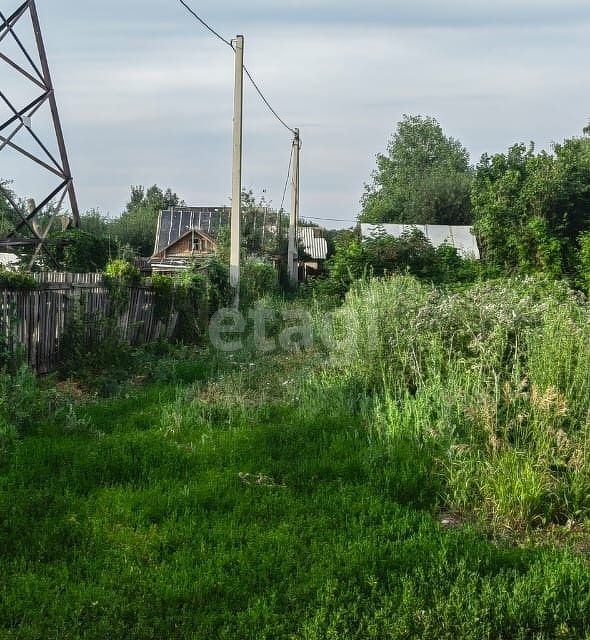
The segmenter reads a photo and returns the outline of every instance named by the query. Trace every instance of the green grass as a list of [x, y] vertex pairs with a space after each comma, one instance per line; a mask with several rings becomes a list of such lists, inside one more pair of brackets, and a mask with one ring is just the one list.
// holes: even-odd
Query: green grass
[[0, 466], [0, 639], [260, 639], [278, 640], [443, 638], [590, 638], [590, 572], [585, 558], [570, 551], [539, 547], [519, 548], [488, 540], [471, 527], [443, 528], [437, 513], [438, 481], [411, 439], [394, 447], [375, 435], [374, 414], [362, 408], [365, 400], [340, 377], [323, 377], [323, 383], [284, 385], [287, 380], [306, 377], [318, 365], [313, 355], [218, 364], [205, 353], [181, 369], [182, 383], [161, 383], [130, 392], [129, 397], [76, 404], [66, 419], [49, 420], [14, 445]]
[[586, 526], [590, 518], [590, 305], [584, 297], [568, 289], [566, 284], [537, 278], [481, 283], [459, 292], [433, 289], [405, 276], [359, 283], [336, 314], [337, 346], [332, 355], [332, 376], [349, 377], [352, 386], [365, 390], [375, 401], [367, 411], [383, 441], [396, 450], [407, 449], [425, 476], [437, 477], [440, 497], [447, 509], [479, 521], [495, 531], [523, 532], [546, 526]]

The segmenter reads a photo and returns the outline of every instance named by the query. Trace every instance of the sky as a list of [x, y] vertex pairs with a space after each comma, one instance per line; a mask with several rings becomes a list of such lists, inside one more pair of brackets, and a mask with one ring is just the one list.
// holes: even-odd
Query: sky
[[[246, 64], [273, 106], [291, 127], [300, 127], [303, 145], [301, 159], [301, 215], [333, 228], [351, 225], [359, 212], [363, 188], [403, 113], [437, 117], [446, 133], [460, 140], [468, 149], [475, 164], [483, 152], [502, 152], [515, 142], [535, 141], [538, 149], [579, 133], [590, 119], [590, 4], [585, 0], [444, 0], [281, 0], [226, 1], [190, 0], [188, 4], [227, 39], [244, 34]], [[106, 215], [118, 216], [128, 200], [130, 185], [170, 187], [193, 206], [228, 204], [230, 196], [234, 57], [231, 50], [203, 28], [176, 0], [77, 0], [36, 0], [81, 211], [96, 208]], [[249, 84], [245, 88], [243, 185], [278, 208], [281, 204], [291, 149], [291, 134], [273, 118]], [[49, 184], [41, 173], [6, 150], [0, 152], [0, 177], [12, 180], [16, 193], [37, 198]], [[0, 89], [23, 100], [27, 90], [6, 65], [0, 66]], [[10, 13], [20, 4], [20, 0], [0, 0], [2, 13]], [[48, 132], [46, 115], [40, 113], [33, 122], [40, 131]], [[25, 22], [18, 31], [26, 44], [28, 35]], [[3, 40], [0, 51], [15, 44]]]

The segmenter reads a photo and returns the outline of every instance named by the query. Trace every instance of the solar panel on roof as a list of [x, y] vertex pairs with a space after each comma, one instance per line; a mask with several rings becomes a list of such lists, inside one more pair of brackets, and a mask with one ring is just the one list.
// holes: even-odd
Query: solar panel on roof
[[220, 229], [229, 225], [229, 208], [218, 206], [213, 207], [176, 207], [171, 210], [160, 211], [155, 250], [155, 254], [159, 253], [179, 239], [183, 235], [192, 229], [199, 229], [216, 238]]

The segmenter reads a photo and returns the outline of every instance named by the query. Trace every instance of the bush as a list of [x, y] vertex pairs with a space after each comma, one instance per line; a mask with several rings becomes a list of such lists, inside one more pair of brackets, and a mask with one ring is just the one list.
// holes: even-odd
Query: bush
[[178, 315], [178, 320], [176, 332], [176, 338], [183, 342], [195, 342], [199, 340], [208, 321], [209, 299], [210, 295], [217, 296], [216, 292], [212, 294], [212, 289], [206, 275], [196, 269], [192, 269], [178, 275], [173, 282], [174, 307]]
[[0, 290], [19, 291], [27, 291], [34, 290], [37, 286], [36, 282], [29, 274], [25, 273], [12, 271], [0, 266]]
[[204, 263], [202, 271], [207, 279], [207, 299], [210, 312], [213, 312], [218, 309], [228, 306], [232, 301], [234, 295], [229, 283], [229, 268], [226, 262], [215, 256], [210, 258]]
[[53, 245], [56, 257], [64, 270], [76, 273], [98, 272], [103, 270], [109, 259], [110, 251], [110, 244], [109, 240], [78, 229], [61, 232], [50, 239], [49, 244]]
[[248, 259], [244, 263], [242, 268], [240, 286], [240, 299], [242, 304], [246, 305], [250, 304], [263, 297], [277, 294], [279, 289], [277, 271], [270, 263], [255, 259]]
[[43, 418], [47, 418], [55, 399], [53, 392], [42, 390], [34, 373], [28, 366], [22, 365], [16, 372], [10, 373], [5, 370], [0, 370], [0, 431], [5, 439], [12, 435], [29, 433]]
[[358, 237], [348, 236], [336, 245], [336, 254], [329, 262], [330, 278], [342, 295], [348, 290], [354, 281], [374, 277], [379, 277], [389, 274], [408, 274], [427, 282], [446, 284], [473, 282], [480, 276], [481, 270], [479, 263], [473, 259], [463, 259], [456, 249], [447, 243], [435, 248], [420, 230], [414, 229], [397, 238], [383, 233], [361, 241]]
[[141, 278], [140, 271], [134, 265], [127, 261], [120, 259], [109, 261], [105, 268], [105, 273], [108, 279], [115, 279], [129, 286], [140, 283]]
[[495, 526], [515, 529], [590, 517], [590, 446], [587, 438], [590, 389], [590, 308], [583, 298], [563, 284], [544, 279], [527, 279], [481, 283], [456, 293], [432, 289], [407, 276], [358, 283], [335, 316], [335, 345], [332, 350], [332, 365], [363, 393], [372, 391], [385, 400], [376, 403], [372, 422], [394, 450], [413, 448], [418, 460], [429, 459], [441, 480], [440, 496], [448, 508], [481, 517]]

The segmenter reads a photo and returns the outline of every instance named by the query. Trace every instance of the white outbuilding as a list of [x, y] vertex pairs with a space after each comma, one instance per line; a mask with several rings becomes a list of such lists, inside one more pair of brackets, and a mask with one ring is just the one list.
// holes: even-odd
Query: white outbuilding
[[19, 260], [18, 256], [14, 254], [10, 253], [4, 253], [0, 252], [0, 266], [5, 268], [14, 269], [18, 266]]
[[362, 223], [361, 228], [362, 239], [374, 238], [384, 233], [400, 239], [403, 234], [418, 230], [428, 239], [435, 248], [447, 244], [457, 249], [458, 253], [464, 257], [480, 259], [480, 254], [476, 238], [472, 226], [439, 225], [383, 224], [377, 225]]

